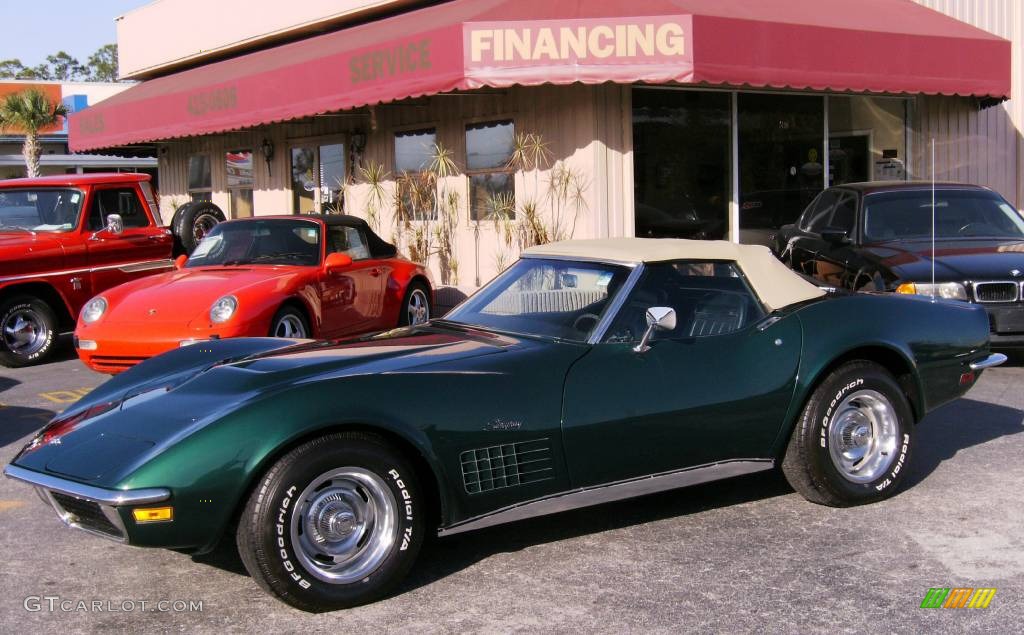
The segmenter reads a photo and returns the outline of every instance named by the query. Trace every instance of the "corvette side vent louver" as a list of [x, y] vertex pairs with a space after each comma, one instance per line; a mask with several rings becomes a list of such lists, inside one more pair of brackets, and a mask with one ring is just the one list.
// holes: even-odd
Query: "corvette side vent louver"
[[553, 477], [553, 462], [551, 456], [550, 443], [546, 438], [532, 441], [501, 445], [465, 451], [460, 456], [465, 490], [471, 494], [547, 480]]

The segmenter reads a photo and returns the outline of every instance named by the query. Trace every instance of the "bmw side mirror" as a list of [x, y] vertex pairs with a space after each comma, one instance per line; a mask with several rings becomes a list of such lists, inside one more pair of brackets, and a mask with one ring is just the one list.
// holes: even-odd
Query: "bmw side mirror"
[[351, 257], [346, 254], [338, 252], [334, 252], [329, 254], [328, 254], [324, 264], [324, 269], [326, 273], [335, 273], [350, 266], [353, 262]]
[[106, 218], [107, 225], [106, 226], [106, 230], [113, 235], [119, 235], [123, 233], [124, 229], [124, 225], [122, 217], [118, 214], [109, 214]]
[[676, 313], [674, 309], [669, 307], [649, 307], [646, 312], [646, 316], [647, 328], [640, 342], [633, 350], [637, 353], [644, 353], [650, 349], [649, 342], [650, 339], [656, 331], [670, 331], [675, 329], [677, 324]]
[[848, 244], [850, 241], [849, 236], [847, 231], [839, 228], [831, 227], [826, 227], [821, 230], [820, 234], [822, 239], [827, 243], [835, 245]]

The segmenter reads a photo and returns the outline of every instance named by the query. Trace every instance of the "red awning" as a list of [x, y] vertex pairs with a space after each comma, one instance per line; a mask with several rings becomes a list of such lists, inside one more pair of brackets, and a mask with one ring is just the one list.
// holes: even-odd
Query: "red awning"
[[1003, 99], [1010, 94], [1011, 43], [907, 0], [457, 0], [143, 82], [70, 118], [70, 147], [77, 152], [180, 137], [216, 133], [402, 99], [456, 90], [521, 85], [618, 82], [679, 83], [885, 93], [968, 95]]

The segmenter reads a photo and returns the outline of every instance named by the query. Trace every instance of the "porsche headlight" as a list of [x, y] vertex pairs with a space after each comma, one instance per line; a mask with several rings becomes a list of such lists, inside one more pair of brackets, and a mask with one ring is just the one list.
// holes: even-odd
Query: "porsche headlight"
[[102, 297], [96, 297], [88, 302], [83, 308], [81, 312], [81, 320], [87, 324], [91, 324], [99, 320], [104, 314], [108, 307], [107, 301]]
[[233, 296], [228, 295], [220, 298], [213, 304], [210, 310], [210, 320], [214, 323], [222, 323], [228, 321], [234, 314], [238, 305], [237, 299]]
[[968, 297], [964, 285], [954, 282], [932, 284], [928, 283], [902, 283], [895, 291], [901, 294], [912, 294], [926, 296], [932, 296], [944, 299], [949, 299], [967, 301]]

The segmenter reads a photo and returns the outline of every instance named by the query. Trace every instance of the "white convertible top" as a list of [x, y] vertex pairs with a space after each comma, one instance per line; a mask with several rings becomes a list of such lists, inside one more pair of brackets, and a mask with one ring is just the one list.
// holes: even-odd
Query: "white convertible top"
[[524, 256], [576, 258], [609, 262], [634, 263], [647, 263], [680, 260], [711, 260], [736, 262], [763, 303], [771, 310], [823, 296], [826, 292], [789, 269], [775, 257], [767, 247], [756, 245], [743, 245], [725, 241], [636, 238], [608, 238], [604, 239], [569, 240], [532, 247], [523, 252]]

